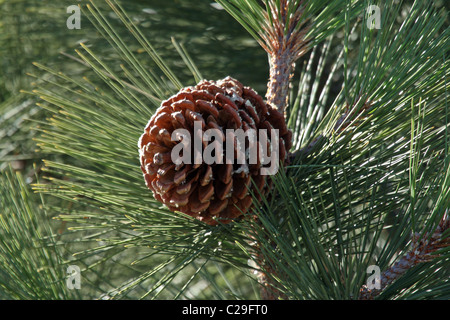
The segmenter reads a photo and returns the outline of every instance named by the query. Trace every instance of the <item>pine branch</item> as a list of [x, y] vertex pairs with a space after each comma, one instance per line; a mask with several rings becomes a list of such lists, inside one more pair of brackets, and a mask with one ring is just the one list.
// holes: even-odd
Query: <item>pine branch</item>
[[390, 268], [383, 272], [380, 278], [380, 289], [376, 288], [372, 289], [365, 285], [361, 288], [359, 299], [362, 300], [372, 300], [381, 294], [386, 287], [390, 285], [395, 281], [404, 276], [407, 271], [421, 263], [429, 262], [438, 257], [439, 257], [439, 250], [450, 247], [450, 238], [448, 232], [450, 228], [450, 218], [447, 212], [446, 212], [436, 229], [431, 236], [427, 233], [421, 234], [417, 232], [413, 235], [411, 242], [411, 250]]
[[[302, 16], [305, 10], [303, 1], [292, 1], [282, 0], [280, 1], [266, 1], [266, 11], [261, 10], [263, 23], [261, 29], [257, 31], [260, 38], [259, 43], [269, 55], [270, 65], [270, 77], [267, 86], [266, 98], [268, 103], [274, 105], [283, 115], [288, 102], [289, 84], [295, 61], [308, 51], [308, 41], [305, 40], [305, 36], [309, 29], [304, 25], [308, 22]], [[270, 262], [266, 261], [267, 257], [261, 252], [257, 245], [255, 249], [255, 259], [261, 270], [256, 274], [261, 287], [261, 299], [266, 300], [286, 299], [286, 296], [276, 289], [272, 283], [274, 272], [270, 267]], [[269, 272], [273, 276], [268, 276]], [[260, 9], [259, 5], [255, 6]]]
[[303, 1], [296, 1], [293, 6], [291, 1], [283, 0], [278, 5], [273, 1], [268, 2], [269, 9], [266, 15], [266, 19], [273, 22], [270, 26], [263, 28], [263, 32], [261, 35], [265, 42], [264, 48], [268, 53], [270, 57], [270, 76], [266, 96], [268, 103], [275, 105], [283, 114], [288, 103], [289, 82], [293, 71], [293, 65], [295, 61], [308, 51], [309, 47], [308, 42], [305, 37], [310, 28], [306, 24], [306, 20], [302, 19], [304, 11]]
[[[297, 153], [301, 161], [294, 161], [287, 174], [282, 170], [275, 178], [274, 196], [265, 203], [259, 215], [261, 224], [245, 223], [210, 228], [170, 212], [148, 197], [139, 175], [136, 152], [136, 140], [155, 103], [154, 99], [135, 90], [137, 88], [159, 98], [167, 95], [166, 88], [178, 88], [176, 80], [163, 65], [157, 77], [140, 63], [128, 47], [97, 11], [91, 10], [96, 25], [120, 53], [120, 59], [128, 69], [120, 71], [106, 63], [105, 53], [95, 55], [94, 48], [84, 46], [77, 52], [83, 63], [91, 68], [91, 72], [83, 72], [84, 79], [38, 66], [52, 77], [41, 77], [49, 84], [34, 91], [53, 116], [43, 127], [43, 134], [38, 141], [43, 151], [65, 155], [64, 162], [46, 161], [48, 175], [52, 175], [51, 183], [37, 186], [36, 190], [49, 193], [75, 204], [72, 212], [56, 207], [57, 211], [67, 213], [63, 219], [76, 225], [73, 229], [92, 232], [107, 244], [82, 252], [79, 257], [99, 254], [103, 252], [113, 253], [101, 259], [109, 262], [117, 249], [125, 245], [135, 247], [146, 255], [138, 261], [151, 261], [142, 274], [131, 281], [124, 281], [123, 291], [118, 290], [117, 298], [142, 286], [146, 290], [141, 296], [162, 297], [162, 291], [177, 290], [176, 276], [198, 257], [219, 261], [245, 269], [249, 258], [260, 264], [260, 282], [264, 283], [262, 298], [283, 298], [283, 292], [291, 298], [345, 299], [359, 293], [362, 274], [364, 264], [380, 251], [379, 259], [385, 265], [396, 257], [402, 244], [410, 236], [402, 231], [412, 226], [410, 215], [396, 217], [392, 227], [386, 230], [390, 208], [397, 209], [410, 200], [406, 171], [410, 152], [406, 138], [410, 132], [411, 109], [407, 103], [419, 95], [427, 100], [421, 136], [423, 140], [416, 150], [426, 156], [422, 164], [428, 167], [417, 190], [415, 217], [419, 221], [438, 221], [429, 217], [429, 204], [442, 196], [442, 206], [448, 205], [448, 184], [439, 184], [434, 170], [448, 161], [443, 137], [448, 122], [442, 101], [444, 89], [443, 77], [446, 63], [442, 64], [440, 55], [447, 39], [445, 35], [432, 41], [434, 22], [427, 24], [409, 15], [407, 25], [398, 33], [391, 29], [380, 33], [379, 43], [370, 51], [371, 38], [364, 32], [364, 45], [358, 67], [348, 63], [348, 75], [357, 70], [356, 85], [350, 77], [348, 92], [350, 99], [339, 97], [331, 107], [324, 101], [315, 103], [313, 82], [310, 97], [309, 88], [299, 99], [310, 101], [288, 110], [301, 115], [292, 118], [292, 124], [297, 127], [298, 147], [312, 139], [308, 146]], [[373, 93], [366, 100], [374, 103], [369, 112], [358, 112], [365, 101], [358, 102], [359, 92]], [[320, 122], [323, 115], [313, 113], [325, 107], [331, 110], [320, 125], [309, 126], [309, 122]], [[139, 43], [145, 45], [152, 61], [158, 58], [142, 38]], [[331, 11], [343, 1], [336, 1], [326, 5], [324, 10]], [[405, 44], [406, 35], [410, 46], [406, 54], [397, 49]], [[119, 14], [134, 35], [138, 34], [124, 16]], [[388, 242], [385, 246], [380, 234], [389, 231]], [[257, 240], [259, 253], [253, 253], [252, 240]], [[190, 285], [192, 279], [189, 275], [180, 293]], [[422, 34], [413, 32], [414, 28], [432, 31]], [[163, 260], [155, 264], [154, 258], [165, 253]], [[316, 44], [316, 33], [312, 31], [312, 44]], [[80, 242], [93, 241], [84, 235]], [[257, 2], [250, 0], [241, 0], [240, 4]], [[436, 189], [436, 185], [443, 185], [441, 194]], [[392, 34], [399, 41], [391, 44]], [[101, 83], [94, 88], [91, 80]], [[305, 77], [304, 83], [312, 82], [311, 78]], [[427, 10], [416, 10], [428, 16]], [[344, 100], [349, 102], [346, 112]], [[427, 271], [434, 272], [431, 265]]]

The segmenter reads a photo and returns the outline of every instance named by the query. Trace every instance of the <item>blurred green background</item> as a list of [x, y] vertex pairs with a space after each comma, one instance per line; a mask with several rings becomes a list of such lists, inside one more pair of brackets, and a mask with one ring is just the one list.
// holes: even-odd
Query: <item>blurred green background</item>
[[[29, 75], [36, 72], [33, 61], [76, 77], [87, 71], [84, 67], [60, 53], [76, 56], [75, 49], [79, 48], [79, 43], [83, 42], [101, 56], [108, 65], [120, 68], [118, 55], [107, 43], [85, 16], [81, 15], [81, 30], [69, 30], [66, 26], [66, 20], [71, 14], [66, 11], [68, 6], [80, 3], [85, 4], [89, 1], [65, 0], [0, 0], [0, 171], [6, 168], [7, 164], [12, 164], [14, 169], [23, 171], [28, 183], [34, 179], [33, 162], [41, 166], [43, 155], [36, 151], [36, 145], [33, 139], [39, 134], [35, 129], [47, 116], [44, 110], [37, 106], [35, 98], [27, 93], [40, 84], [40, 79]], [[177, 74], [184, 85], [193, 85], [193, 78], [171, 43], [171, 36], [183, 44], [204, 77], [208, 79], [219, 79], [229, 75], [252, 87], [264, 96], [268, 75], [268, 63], [266, 54], [249, 34], [226, 12], [222, 10], [210, 0], [129, 0], [119, 2], [153, 45], [157, 51]], [[228, 274], [224, 279], [232, 279], [231, 287], [244, 287], [243, 296], [253, 297], [252, 288], [245, 287], [245, 278], [236, 276], [231, 269], [223, 269], [219, 266], [214, 266], [206, 276]], [[131, 278], [124, 273], [139, 274], [136, 269], [147, 270], [147, 265], [138, 266], [134, 271], [127, 265], [122, 268], [108, 269], [108, 264], [100, 265], [98, 272], [108, 279], [113, 278], [120, 280]], [[130, 39], [130, 34], [103, 0], [97, 0], [96, 3], [126, 40]], [[94, 294], [87, 293], [86, 296], [98, 296], [96, 279], [91, 281]], [[141, 48], [134, 42], [129, 42], [130, 49], [139, 54]], [[64, 228], [64, 224], [58, 223], [54, 226], [57, 231]], [[341, 47], [332, 48], [331, 55], [335, 55]], [[201, 296], [203, 288], [200, 281], [197, 292]], [[450, 2], [436, 1], [436, 6], [441, 6]], [[126, 259], [134, 259], [134, 256], [127, 255]], [[230, 294], [225, 296], [219, 298], [229, 298]], [[352, 39], [357, 46], [358, 40]], [[193, 265], [193, 271], [199, 266]], [[334, 79], [338, 84], [341, 79]], [[149, 61], [148, 69], [152, 67]], [[342, 33], [336, 37], [343, 37]], [[146, 293], [143, 288], [141, 294]]]
[[[231, 75], [263, 92], [267, 76], [267, 56], [258, 45], [230, 15], [209, 0], [165, 0], [130, 0], [120, 2], [125, 9], [163, 57], [175, 70], [179, 69], [181, 79], [190, 80], [190, 75], [183, 75], [185, 68], [171, 43], [171, 37], [184, 44], [205, 78], [217, 79]], [[80, 3], [87, 3], [86, 1], [66, 0], [53, 1], [43, 0], [0, 0], [0, 103], [23, 89], [29, 88], [32, 78], [25, 76], [33, 67], [31, 63], [35, 61], [45, 64], [65, 63], [66, 59], [61, 59], [60, 51], [72, 53], [81, 41], [100, 48], [104, 42], [86, 17], [81, 16], [81, 29], [69, 30], [66, 26], [66, 20], [72, 14], [65, 12], [68, 6]], [[95, 1], [98, 6], [108, 8], [104, 1]], [[111, 20], [120, 23], [114, 14], [110, 14]]]
[[[34, 162], [40, 162], [40, 156], [35, 152], [36, 146], [32, 140], [35, 135], [36, 124], [28, 120], [44, 119], [45, 115], [29, 94], [22, 94], [21, 91], [30, 91], [39, 84], [39, 80], [27, 74], [36, 72], [33, 61], [49, 67], [76, 76], [85, 71], [79, 63], [69, 59], [61, 53], [77, 56], [74, 50], [83, 42], [101, 55], [103, 60], [120, 69], [120, 59], [83, 13], [81, 15], [81, 29], [68, 29], [65, 22], [73, 14], [66, 11], [69, 6], [79, 4], [85, 5], [90, 1], [64, 0], [53, 1], [47, 0], [0, 0], [0, 170], [5, 169], [10, 162], [15, 169], [27, 168]], [[205, 79], [217, 80], [229, 75], [252, 87], [263, 95], [268, 77], [268, 63], [266, 54], [257, 43], [230, 15], [211, 0], [130, 0], [119, 2], [166, 62], [176, 73], [184, 85], [193, 85], [193, 78], [172, 44], [171, 37], [183, 44]], [[103, 0], [94, 2], [107, 15], [111, 22], [126, 40], [130, 39], [130, 34]], [[128, 44], [134, 52], [140, 53], [140, 47], [132, 41]]]

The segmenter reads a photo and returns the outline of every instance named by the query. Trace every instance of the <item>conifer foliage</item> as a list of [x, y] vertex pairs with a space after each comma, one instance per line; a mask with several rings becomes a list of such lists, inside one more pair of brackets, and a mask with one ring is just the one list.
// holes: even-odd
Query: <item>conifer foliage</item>
[[[19, 99], [0, 109], [0, 137], [18, 141], [30, 141], [22, 130], [13, 130], [25, 112], [30, 117], [36, 149], [33, 165], [22, 176], [1, 165], [0, 228], [0, 298], [29, 299], [124, 299], [450, 299], [450, 245], [449, 241], [450, 171], [448, 84], [448, 52], [450, 32], [447, 11], [428, 1], [308, 0], [216, 0], [243, 27], [242, 32], [252, 36], [268, 56], [267, 78], [259, 80], [267, 91], [258, 95], [286, 121], [286, 161], [275, 175], [266, 177], [271, 188], [261, 195], [257, 178], [245, 183], [253, 207], [234, 221], [205, 223], [154, 198], [143, 179], [137, 141], [151, 118], [166, 100], [203, 79], [203, 70], [183, 44], [172, 38], [173, 52], [177, 54], [176, 68], [158, 51], [124, 6], [115, 0], [95, 1], [80, 5], [82, 13], [104, 41], [101, 48], [81, 42], [74, 52], [62, 55], [68, 66], [34, 61], [34, 88], [24, 88]], [[81, 290], [68, 290], [65, 271], [69, 265], [80, 268]], [[182, 63], [191, 80], [186, 80], [175, 70]], [[2, 165], [18, 157], [0, 152]], [[12, 106], [21, 106], [17, 113], [7, 112]], [[373, 278], [368, 270], [380, 271]]]

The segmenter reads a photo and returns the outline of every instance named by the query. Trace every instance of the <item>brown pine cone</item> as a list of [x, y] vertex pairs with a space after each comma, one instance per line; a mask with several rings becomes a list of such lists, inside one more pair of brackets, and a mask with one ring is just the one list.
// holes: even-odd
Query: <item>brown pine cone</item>
[[[155, 198], [173, 211], [180, 211], [211, 225], [217, 224], [217, 217], [223, 223], [227, 223], [247, 212], [252, 206], [252, 198], [250, 190], [259, 197], [266, 196], [272, 186], [270, 177], [261, 174], [261, 168], [270, 166], [270, 164], [261, 164], [259, 151], [257, 161], [248, 161], [250, 144], [247, 138], [245, 144], [246, 155], [245, 164], [236, 161], [238, 144], [234, 144], [233, 164], [227, 163], [223, 155], [223, 163], [208, 164], [204, 162], [195, 164], [193, 147], [191, 151], [192, 159], [189, 164], [183, 162], [176, 164], [172, 160], [172, 149], [182, 142], [171, 137], [175, 129], [186, 129], [191, 135], [191, 142], [194, 138], [194, 121], [200, 121], [202, 134], [209, 129], [216, 129], [223, 138], [222, 151], [226, 152], [226, 129], [241, 129], [245, 132], [250, 129], [267, 129], [268, 147], [271, 141], [271, 129], [278, 129], [279, 162], [287, 164], [287, 153], [291, 146], [292, 133], [287, 128], [283, 115], [269, 105], [252, 89], [244, 86], [237, 80], [228, 77], [219, 81], [202, 81], [194, 87], [187, 87], [163, 102], [149, 121], [139, 142], [141, 168], [147, 185], [152, 191]], [[202, 154], [209, 142], [202, 141]], [[258, 143], [261, 135], [257, 134]]]

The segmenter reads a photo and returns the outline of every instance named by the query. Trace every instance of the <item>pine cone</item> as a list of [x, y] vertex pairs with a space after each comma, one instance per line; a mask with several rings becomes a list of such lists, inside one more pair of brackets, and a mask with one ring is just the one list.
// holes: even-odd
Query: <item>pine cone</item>
[[[237, 80], [228, 77], [219, 81], [202, 81], [194, 87], [187, 87], [163, 102], [149, 121], [139, 142], [141, 168], [148, 188], [152, 190], [154, 197], [173, 211], [180, 211], [211, 225], [217, 224], [217, 217], [223, 223], [227, 223], [249, 211], [252, 205], [251, 192], [260, 198], [267, 195], [271, 187], [271, 179], [266, 175], [261, 175], [261, 168], [267, 167], [266, 163], [261, 164], [259, 151], [257, 163], [249, 163], [248, 158], [250, 144], [247, 138], [245, 143], [246, 157], [244, 165], [235, 160], [237, 156], [236, 142], [234, 146], [233, 163], [226, 163], [225, 156], [223, 162], [210, 164], [203, 162], [195, 164], [194, 159], [189, 163], [174, 163], [171, 156], [173, 148], [182, 142], [172, 140], [172, 133], [177, 129], [186, 129], [192, 136], [191, 142], [195, 138], [194, 121], [200, 121], [202, 134], [209, 129], [216, 129], [221, 135], [223, 140], [222, 151], [226, 151], [226, 129], [241, 129], [245, 132], [250, 129], [266, 129], [269, 147], [271, 140], [271, 129], [278, 129], [279, 160], [286, 165], [288, 160], [287, 152], [291, 147], [292, 132], [287, 129], [283, 115], [269, 105], [252, 89], [244, 86]], [[202, 154], [209, 143], [202, 141]], [[257, 134], [258, 143], [262, 138]]]

